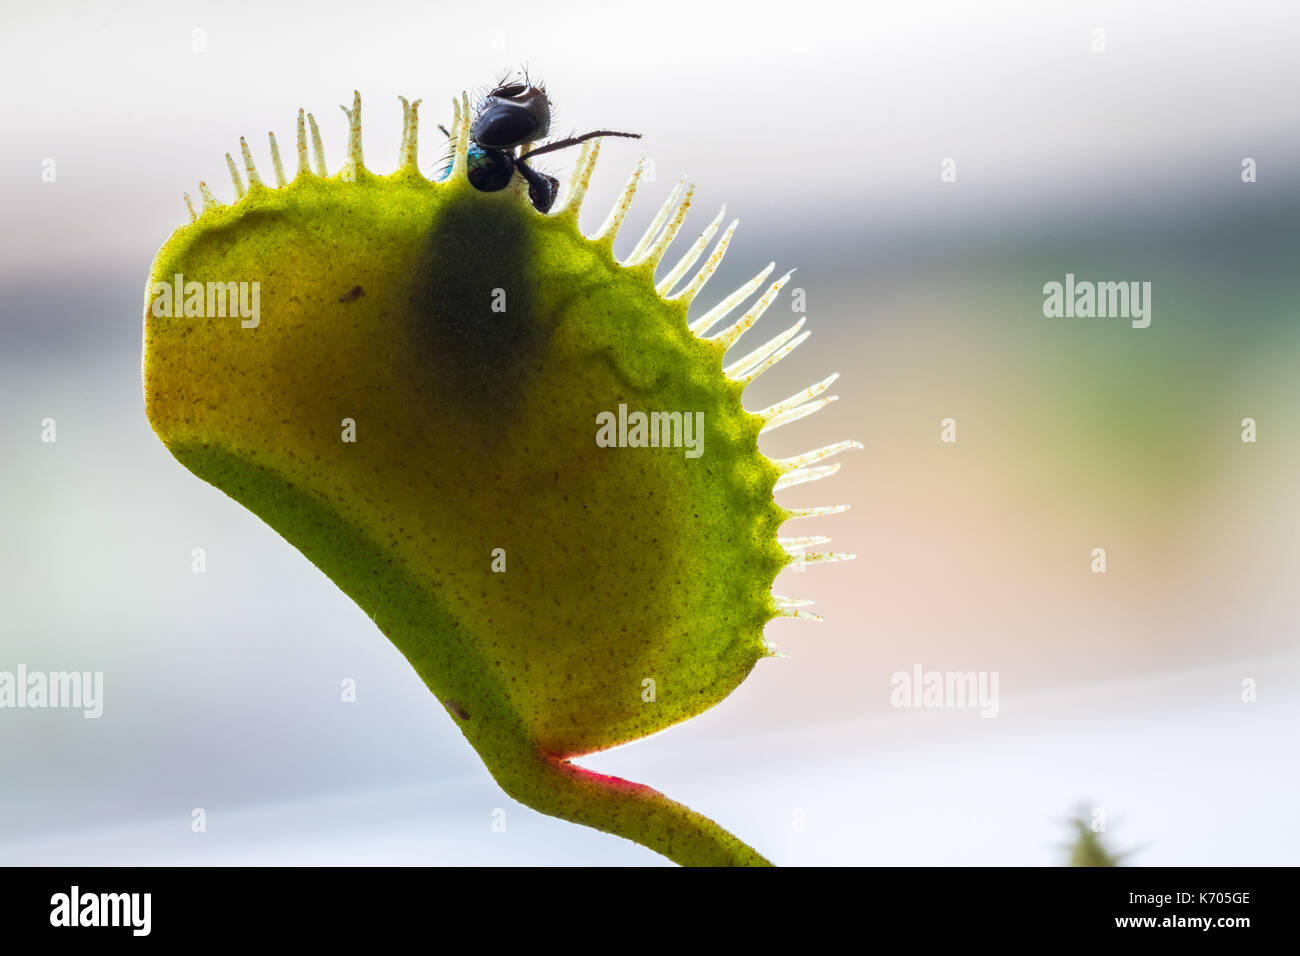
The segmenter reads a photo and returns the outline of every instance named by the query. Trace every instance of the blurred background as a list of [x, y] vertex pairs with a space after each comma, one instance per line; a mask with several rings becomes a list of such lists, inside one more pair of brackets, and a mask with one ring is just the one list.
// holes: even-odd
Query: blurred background
[[[782, 864], [1062, 864], [1074, 809], [1106, 811], [1106, 842], [1138, 864], [1294, 864], [1300, 856], [1298, 573], [1300, 566], [1300, 105], [1299, 8], [1280, 3], [691, 3], [255, 3], [229, 0], [108, 6], [88, 2], [6, 6], [0, 36], [5, 122], [0, 167], [0, 669], [103, 671], [105, 713], [0, 709], [0, 863], [663, 864], [634, 844], [541, 816], [508, 800], [403, 658], [322, 574], [248, 512], [183, 469], [153, 436], [143, 413], [139, 365], [143, 288], [154, 251], [186, 217], [182, 196], [203, 179], [230, 202], [224, 155], [246, 134], [265, 173], [267, 129], [290, 147], [299, 105], [320, 119], [331, 170], [342, 160], [351, 91], [363, 93], [367, 166], [380, 173], [396, 168], [403, 95], [424, 98], [421, 168], [434, 174], [452, 98], [526, 62], [557, 101], [556, 133], [606, 127], [644, 132], [643, 142], [606, 141], [583, 223], [594, 230], [642, 148], [656, 161], [618, 248], [624, 254], [681, 173], [698, 186], [682, 249], [722, 203], [743, 221], [724, 264], [695, 305], [700, 313], [773, 259], [805, 294], [812, 339], [745, 395], [758, 408], [838, 370], [837, 405], [763, 439], [768, 455], [790, 455], [848, 436], [864, 442], [834, 478], [780, 493], [787, 506], [849, 503], [853, 510], [786, 533], [828, 533], [858, 560], [784, 575], [775, 590], [814, 599], [825, 623], [774, 621], [767, 633], [790, 658], [763, 661], [727, 702], [688, 724], [583, 763], [651, 785], [697, 808]], [[1150, 281], [1152, 323], [1043, 317], [1043, 286], [1070, 273], [1085, 281]], [[914, 669], [998, 673], [1000, 713], [892, 708], [890, 676]], [[795, 320], [787, 292], [750, 336], [753, 347]], [[340, 703], [340, 680], [357, 680], [357, 703]], [[207, 573], [191, 572], [193, 548], [207, 550]], [[957, 442], [939, 441], [944, 418], [956, 421]], [[191, 832], [192, 809], [206, 811], [207, 832]], [[1242, 419], [1255, 419], [1258, 441], [1242, 442]], [[1106, 549], [1107, 572], [1093, 573], [1093, 548]], [[56, 419], [57, 442], [42, 442], [43, 419]]]

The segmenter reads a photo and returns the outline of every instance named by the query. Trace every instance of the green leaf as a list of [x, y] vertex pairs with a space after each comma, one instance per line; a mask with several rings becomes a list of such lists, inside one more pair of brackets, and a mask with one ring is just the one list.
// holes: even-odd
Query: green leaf
[[[354, 102], [348, 161], [332, 179], [309, 168], [304, 119], [299, 117], [299, 173], [274, 189], [261, 183], [245, 145], [249, 184], [233, 206], [218, 205], [204, 185], [205, 210], [168, 240], [155, 259], [145, 302], [144, 381], [148, 416], [157, 435], [183, 465], [257, 514], [332, 579], [404, 654], [509, 795], [537, 810], [630, 838], [684, 864], [762, 864], [763, 858], [720, 827], [647, 787], [590, 773], [571, 759], [651, 734], [707, 710], [728, 695], [771, 650], [762, 633], [768, 619], [792, 612], [769, 593], [775, 575], [793, 560], [816, 561], [803, 539], [777, 540], [778, 527], [792, 516], [772, 499], [775, 484], [821, 474], [811, 461], [769, 461], [756, 447], [760, 430], [799, 417], [827, 382], [759, 415], [744, 410], [740, 396], [753, 371], [772, 359], [761, 350], [723, 374], [724, 355], [739, 332], [707, 338], [687, 325], [689, 303], [722, 256], [730, 230], [693, 278], [687, 278], [706, 242], [668, 279], [685, 280], [677, 297], [655, 286], [655, 269], [691, 203], [680, 189], [627, 263], [612, 254], [617, 221], [595, 240], [580, 234], [577, 216], [599, 143], [586, 144], [574, 173], [569, 201], [549, 216], [532, 209], [521, 176], [502, 192], [480, 193], [464, 177], [469, 123], [456, 122], [456, 167], [446, 182], [429, 182], [416, 168], [416, 106], [407, 107], [401, 169], [376, 177], [361, 162], [360, 97]], [[600, 423], [620, 423], [636, 412], [659, 413], [659, 447], [602, 447]], [[733, 328], [748, 329], [779, 290], [780, 279]], [[636, 175], [615, 213], [631, 201]]]

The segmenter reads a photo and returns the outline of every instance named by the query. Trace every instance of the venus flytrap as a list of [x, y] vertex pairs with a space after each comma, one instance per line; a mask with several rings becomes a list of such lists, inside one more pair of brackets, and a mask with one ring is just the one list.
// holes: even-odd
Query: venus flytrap
[[[758, 452], [758, 436], [825, 406], [831, 378], [754, 414], [741, 406], [745, 386], [805, 339], [798, 327], [730, 364], [723, 357], [771, 303], [788, 277], [775, 280], [741, 318], [708, 336], [767, 281], [771, 266], [701, 318], [688, 323], [687, 310], [727, 250], [734, 221], [695, 269], [724, 219], [721, 214], [657, 284], [654, 276], [692, 201], [692, 186], [679, 184], [627, 259], [617, 260], [612, 247], [646, 164], [641, 162], [595, 237], [583, 237], [577, 221], [599, 150], [599, 138], [584, 142], [567, 190], [547, 215], [534, 208], [522, 175], [497, 192], [480, 192], [466, 178], [470, 109], [466, 97], [455, 104], [451, 173], [435, 183], [418, 170], [418, 101], [407, 103], [397, 172], [379, 177], [363, 164], [359, 95], [350, 110], [347, 160], [329, 177], [315, 119], [298, 113], [297, 175], [289, 182], [272, 136], [273, 187], [263, 182], [244, 143], [245, 182], [231, 159], [237, 202], [224, 206], [200, 183], [202, 205], [157, 253], [149, 282], [256, 282], [261, 292], [259, 324], [157, 309], [146, 294], [144, 376], [147, 413], [156, 433], [182, 464], [256, 513], [327, 574], [404, 654], [509, 795], [536, 810], [632, 839], [682, 864], [765, 864], [762, 856], [711, 821], [647, 787], [584, 770], [572, 758], [651, 734], [700, 713], [726, 697], [773, 648], [763, 638], [764, 625], [776, 616], [808, 617], [803, 601], [772, 596], [772, 581], [785, 566], [852, 557], [812, 551], [825, 537], [777, 537], [784, 521], [833, 513], [844, 508], [783, 509], [773, 490], [826, 476], [838, 466], [818, 464], [854, 442], [775, 462]], [[605, 447], [597, 440], [598, 416], [625, 407], [666, 414], [655, 422], [671, 437], [675, 412], [703, 429], [695, 458], [676, 447]], [[352, 441], [339, 438], [344, 419], [353, 423]]]
[[1085, 818], [1082, 810], [1068, 821], [1075, 832], [1075, 838], [1072, 844], [1068, 845], [1068, 865], [1074, 867], [1115, 867], [1123, 865], [1123, 861], [1131, 851], [1115, 853], [1109, 849], [1092, 822]]

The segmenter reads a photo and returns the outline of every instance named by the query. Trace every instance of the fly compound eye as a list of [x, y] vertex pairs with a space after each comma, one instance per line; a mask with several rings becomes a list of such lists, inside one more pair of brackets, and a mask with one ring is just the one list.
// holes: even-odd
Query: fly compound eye
[[550, 103], [545, 93], [536, 87], [516, 85], [496, 89], [483, 100], [471, 129], [471, 138], [484, 148], [509, 149], [546, 136], [550, 126]]

